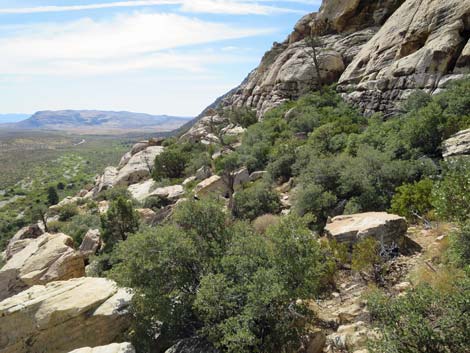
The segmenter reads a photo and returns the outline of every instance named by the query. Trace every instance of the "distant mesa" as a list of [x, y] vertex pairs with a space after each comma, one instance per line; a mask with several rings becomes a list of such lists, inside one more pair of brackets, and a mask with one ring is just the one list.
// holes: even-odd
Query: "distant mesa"
[[38, 112], [24, 120], [2, 124], [2, 120], [0, 120], [0, 129], [31, 130], [46, 130], [61, 131], [82, 134], [123, 134], [135, 132], [160, 132], [171, 131], [178, 128], [186, 123], [193, 118], [187, 117], [180, 117], [164, 115], [154, 115], [122, 111], [118, 112], [110, 111], [84, 110], [63, 110], [61, 111], [42, 111]]

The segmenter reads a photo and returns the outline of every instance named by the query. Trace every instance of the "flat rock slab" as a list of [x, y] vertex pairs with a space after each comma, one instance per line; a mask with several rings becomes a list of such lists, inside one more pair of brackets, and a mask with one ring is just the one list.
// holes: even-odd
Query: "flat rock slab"
[[0, 271], [0, 301], [34, 285], [84, 276], [85, 272], [85, 266], [83, 256], [80, 252], [73, 250], [73, 239], [64, 234], [50, 234], [46, 233], [35, 239], [26, 239], [21, 242], [27, 242], [21, 245], [21, 249], [12, 256]]
[[405, 218], [395, 215], [382, 212], [370, 212], [358, 214], [348, 215], [343, 215], [335, 217], [325, 226], [325, 232], [327, 236], [340, 242], [346, 242], [352, 244], [366, 237], [373, 237], [385, 244], [389, 244], [393, 242], [400, 244], [402, 241], [407, 230], [407, 223]]
[[459, 132], [454, 135], [448, 139], [444, 141], [443, 146], [443, 157], [447, 158], [448, 157], [463, 155], [470, 155], [470, 128]]
[[60, 281], [34, 286], [12, 297], [0, 302], [0, 352], [5, 353], [61, 353], [84, 347], [93, 347], [109, 344], [118, 341], [119, 337], [128, 329], [130, 322], [130, 315], [128, 311], [131, 295], [127, 290], [118, 288], [115, 282], [102, 278], [79, 278], [66, 281]]
[[96, 347], [92, 348], [90, 347], [86, 347], [74, 350], [68, 353], [135, 353], [135, 350], [132, 344], [126, 342], [124, 343], [114, 343], [109, 345]]

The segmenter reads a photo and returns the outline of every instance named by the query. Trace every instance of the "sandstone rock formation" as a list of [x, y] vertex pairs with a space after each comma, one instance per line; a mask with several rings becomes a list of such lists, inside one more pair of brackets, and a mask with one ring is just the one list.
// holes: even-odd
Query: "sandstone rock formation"
[[228, 189], [223, 180], [220, 176], [216, 175], [214, 175], [209, 178], [202, 181], [198, 184], [196, 186], [194, 190], [195, 193], [200, 196], [206, 195], [210, 193], [215, 192], [225, 195], [227, 193]]
[[9, 241], [5, 251], [5, 259], [8, 260], [15, 254], [23, 249], [28, 244], [30, 239], [35, 239], [45, 233], [43, 227], [38, 224], [34, 224], [23, 228], [18, 231]]
[[469, 155], [470, 153], [470, 128], [459, 132], [448, 139], [443, 143], [443, 155], [445, 158], [454, 156]]
[[157, 215], [156, 212], [151, 209], [146, 208], [142, 208], [140, 209], [136, 209], [137, 214], [138, 213], [140, 220], [146, 224], [147, 224], [151, 225], [154, 221]]
[[369, 212], [359, 214], [336, 216], [325, 226], [325, 232], [327, 236], [341, 242], [352, 244], [366, 237], [373, 237], [377, 240], [385, 244], [389, 244], [393, 242], [400, 245], [407, 230], [407, 221], [402, 217], [382, 212]]
[[131, 294], [124, 289], [118, 289], [114, 282], [101, 278], [81, 278], [65, 281], [54, 282], [44, 285], [38, 285], [0, 302], [0, 352], [5, 353], [31, 352], [40, 353], [61, 353], [88, 346], [92, 347], [109, 344], [118, 341], [120, 337], [129, 326], [130, 315], [127, 310], [131, 299]]
[[184, 189], [182, 185], [172, 185], [170, 186], [158, 188], [153, 191], [149, 194], [149, 197], [158, 197], [161, 199], [163, 199], [168, 201], [173, 202], [184, 196]]
[[149, 195], [155, 186], [155, 181], [151, 179], [147, 180], [139, 183], [130, 185], [128, 188], [128, 190], [132, 196], [132, 197], [138, 201], [144, 201]]
[[25, 289], [34, 285], [47, 283], [52, 281], [65, 280], [72, 278], [84, 276], [85, 272], [85, 268], [83, 255], [73, 249], [73, 240], [69, 236], [62, 234], [50, 234], [46, 233], [38, 238], [30, 240], [28, 244], [11, 258], [0, 271], [0, 300], [18, 293]]
[[95, 195], [112, 187], [115, 179], [118, 174], [118, 172], [117, 168], [110, 166], [106, 168], [105, 169], [103, 173], [98, 179], [96, 183], [95, 194], [94, 192]]
[[102, 244], [101, 238], [100, 231], [99, 229], [90, 229], [85, 235], [83, 238], [82, 242], [78, 250], [80, 251], [85, 258], [87, 258], [92, 255], [96, 254], [96, 253], [100, 248]]
[[132, 344], [126, 342], [124, 343], [114, 343], [109, 345], [96, 347], [93, 348], [89, 347], [82, 348], [74, 350], [68, 353], [135, 353], [135, 350]]
[[397, 109], [397, 102], [405, 98], [415, 89], [425, 89], [431, 93], [438, 88], [443, 77], [457, 73], [468, 63], [467, 47], [470, 36], [470, 0], [452, 0], [442, 1], [420, 0], [407, 0], [386, 22], [379, 31], [361, 50], [344, 72], [339, 81], [341, 90], [346, 93], [345, 97], [350, 101], [360, 106], [365, 113], [381, 112], [392, 112]]
[[119, 170], [117, 175], [112, 182], [113, 186], [126, 186], [137, 183], [149, 177], [150, 176], [150, 172], [154, 164], [155, 157], [163, 152], [164, 148], [160, 146], [151, 146], [133, 155], [129, 160], [126, 165]]

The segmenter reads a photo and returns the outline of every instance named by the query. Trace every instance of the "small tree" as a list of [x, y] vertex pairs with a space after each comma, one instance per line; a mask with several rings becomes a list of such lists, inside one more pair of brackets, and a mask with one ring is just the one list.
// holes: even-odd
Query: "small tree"
[[48, 189], [47, 194], [48, 204], [49, 206], [56, 205], [59, 201], [59, 197], [56, 188], [52, 186], [51, 185]]
[[46, 206], [42, 204], [38, 204], [38, 205], [33, 206], [31, 210], [31, 217], [33, 222], [36, 222], [37, 220], [41, 221], [44, 225], [45, 231], [49, 233], [49, 230], [47, 224], [47, 208]]
[[227, 188], [229, 195], [229, 209], [232, 210], [233, 208], [233, 197], [235, 190], [235, 185], [236, 173], [241, 166], [240, 156], [235, 152], [230, 153], [230, 154], [220, 157], [215, 161], [216, 169], [220, 174]]
[[182, 177], [188, 162], [188, 158], [187, 154], [182, 151], [177, 150], [169, 148], [156, 157], [152, 173], [152, 177], [157, 181], [159, 181], [164, 178], [178, 178]]
[[112, 201], [106, 214], [101, 217], [101, 224], [103, 231], [103, 239], [106, 245], [106, 248], [111, 249], [117, 242], [126, 240], [129, 234], [136, 232], [139, 227], [139, 219], [131, 201], [122, 197], [118, 197], [116, 200]]
[[[321, 75], [319, 62], [318, 57], [318, 49], [322, 46], [322, 42], [320, 38], [311, 32], [305, 39], [304, 49], [305, 53], [309, 56], [312, 61], [316, 74], [317, 78], [317, 82], [319, 87], [321, 93], [323, 89], [323, 81]], [[312, 89], [315, 85], [315, 78], [312, 78]]]

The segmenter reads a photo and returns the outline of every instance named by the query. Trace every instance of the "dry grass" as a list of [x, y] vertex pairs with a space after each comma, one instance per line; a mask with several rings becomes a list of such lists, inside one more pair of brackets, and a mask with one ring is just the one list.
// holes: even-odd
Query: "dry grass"
[[253, 221], [253, 226], [256, 231], [261, 234], [265, 234], [269, 226], [278, 224], [280, 220], [280, 217], [275, 215], [270, 214], [266, 214], [261, 216], [260, 216]]

